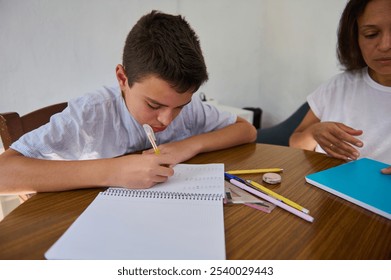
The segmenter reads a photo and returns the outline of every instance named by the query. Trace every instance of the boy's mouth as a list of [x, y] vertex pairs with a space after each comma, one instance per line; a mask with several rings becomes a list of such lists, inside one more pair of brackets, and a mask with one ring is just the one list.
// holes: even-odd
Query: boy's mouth
[[156, 133], [156, 132], [160, 132], [166, 129], [166, 126], [162, 127], [158, 127], [152, 126], [153, 131]]

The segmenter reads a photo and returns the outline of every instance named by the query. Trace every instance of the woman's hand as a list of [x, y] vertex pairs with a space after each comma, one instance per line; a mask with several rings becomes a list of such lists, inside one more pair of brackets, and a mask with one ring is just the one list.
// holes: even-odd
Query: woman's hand
[[354, 160], [358, 158], [360, 154], [356, 147], [363, 147], [363, 142], [355, 137], [360, 135], [364, 132], [361, 130], [357, 130], [341, 123], [335, 122], [320, 122], [313, 125], [311, 129], [313, 137], [326, 153], [336, 158], [347, 160]]
[[385, 168], [380, 171], [384, 174], [386, 174], [391, 175], [391, 166], [386, 168]]

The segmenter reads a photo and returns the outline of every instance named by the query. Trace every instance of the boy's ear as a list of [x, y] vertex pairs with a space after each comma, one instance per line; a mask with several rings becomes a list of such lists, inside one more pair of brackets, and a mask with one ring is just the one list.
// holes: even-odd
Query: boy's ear
[[127, 88], [128, 82], [126, 75], [125, 70], [122, 65], [118, 64], [116, 67], [116, 75], [119, 85], [122, 91], [126, 86]]

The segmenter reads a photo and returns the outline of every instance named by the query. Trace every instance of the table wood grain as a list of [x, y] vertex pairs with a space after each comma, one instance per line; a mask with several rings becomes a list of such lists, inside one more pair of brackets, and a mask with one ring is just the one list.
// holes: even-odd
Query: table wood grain
[[[243, 205], [224, 205], [225, 234], [227, 259], [241, 260], [262, 259], [279, 260], [302, 259], [391, 259], [391, 221], [311, 185], [305, 182], [305, 175], [341, 164], [344, 162], [321, 154], [287, 147], [262, 144], [248, 144], [233, 148], [199, 155], [186, 163], [225, 163], [225, 170], [280, 167], [284, 169], [281, 184], [273, 185], [262, 183], [274, 191], [300, 204], [311, 211], [310, 213], [315, 219], [312, 224], [280, 208], [275, 208], [272, 213], [268, 214]], [[102, 188], [37, 194], [18, 207], [0, 222], [0, 259], [44, 259], [44, 254], [51, 246], [66, 230], [93, 200]], [[250, 179], [261, 182], [261, 174], [241, 175], [243, 179]]]

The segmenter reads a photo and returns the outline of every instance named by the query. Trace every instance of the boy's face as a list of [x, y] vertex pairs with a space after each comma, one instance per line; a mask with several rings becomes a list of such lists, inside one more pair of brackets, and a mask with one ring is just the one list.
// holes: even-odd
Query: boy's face
[[191, 102], [191, 99], [193, 95], [191, 91], [179, 94], [165, 81], [155, 76], [151, 76], [144, 78], [141, 82], [135, 83], [130, 88], [125, 75], [121, 77], [119, 71], [123, 71], [123, 67], [117, 65], [117, 77], [128, 109], [129, 111], [139, 124], [149, 124], [152, 128], [154, 132], [159, 132], [164, 130], [175, 118], [180, 112], [184, 106]]

